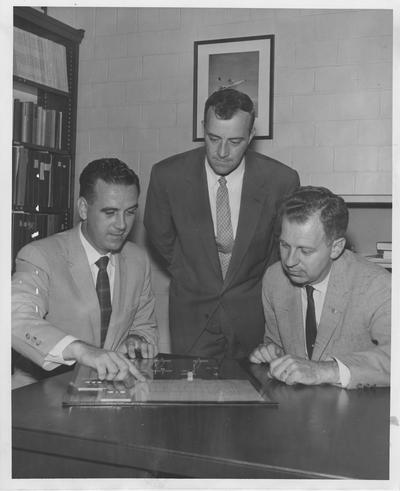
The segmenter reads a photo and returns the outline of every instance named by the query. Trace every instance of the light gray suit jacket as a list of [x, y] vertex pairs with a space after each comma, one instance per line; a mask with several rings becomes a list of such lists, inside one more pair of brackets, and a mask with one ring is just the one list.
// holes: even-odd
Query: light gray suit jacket
[[[390, 384], [391, 275], [384, 269], [351, 252], [346, 250], [338, 260], [334, 261], [319, 325], [312, 360], [317, 361], [325, 361], [336, 357], [349, 368], [351, 376], [349, 388], [354, 388], [366, 385], [376, 385], [385, 386]], [[273, 342], [283, 348], [286, 354], [307, 358], [303, 322], [301, 298], [301, 289], [293, 285], [284, 273], [279, 261], [267, 269], [263, 279], [262, 297], [266, 321], [265, 343]]]
[[[72, 229], [29, 244], [20, 250], [17, 256], [16, 267], [12, 282], [12, 345], [14, 349], [42, 367], [48, 353], [65, 335], [69, 334], [94, 346], [100, 346], [100, 308], [88, 260], [79, 236], [79, 226]], [[154, 313], [154, 298], [150, 283], [150, 264], [146, 253], [133, 243], [127, 242], [119, 253], [115, 254], [116, 264], [112, 304], [112, 313], [108, 330], [104, 345], [106, 349], [118, 350], [128, 334], [137, 334], [146, 338], [149, 342], [157, 344], [158, 336]], [[55, 368], [58, 364], [52, 364], [45, 369]]]

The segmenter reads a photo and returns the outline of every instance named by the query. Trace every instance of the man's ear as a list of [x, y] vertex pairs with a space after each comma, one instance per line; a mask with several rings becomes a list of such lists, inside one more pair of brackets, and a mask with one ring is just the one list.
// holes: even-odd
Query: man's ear
[[338, 258], [342, 253], [345, 247], [346, 241], [345, 237], [340, 237], [342, 238], [335, 239], [332, 244], [331, 248], [331, 252], [330, 256], [333, 260]]
[[256, 131], [254, 123], [253, 126], [250, 132], [249, 141], [248, 143], [250, 144], [252, 140], [255, 135]]
[[83, 197], [79, 197], [77, 201], [77, 207], [79, 215], [82, 220], [86, 220], [87, 218], [87, 213], [88, 205], [86, 199]]

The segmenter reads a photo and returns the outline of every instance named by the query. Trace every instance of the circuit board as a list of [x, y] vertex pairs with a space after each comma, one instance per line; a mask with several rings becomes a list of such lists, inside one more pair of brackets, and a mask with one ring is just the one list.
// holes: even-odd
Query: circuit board
[[260, 394], [249, 380], [245, 371], [240, 368], [236, 361], [231, 360], [235, 370], [230, 369], [228, 373], [234, 374], [234, 378], [226, 377], [220, 363], [213, 359], [197, 358], [169, 358], [160, 356], [153, 360], [135, 360], [136, 365], [144, 376], [146, 381], [139, 381], [131, 375], [123, 381], [118, 382], [99, 380], [96, 371], [90, 368], [82, 366], [76, 367], [73, 379], [68, 386], [62, 405], [72, 406], [149, 405], [160, 405], [164, 404], [173, 405], [191, 404], [210, 405], [228, 404], [232, 405], [243, 404], [274, 404], [270, 400]]

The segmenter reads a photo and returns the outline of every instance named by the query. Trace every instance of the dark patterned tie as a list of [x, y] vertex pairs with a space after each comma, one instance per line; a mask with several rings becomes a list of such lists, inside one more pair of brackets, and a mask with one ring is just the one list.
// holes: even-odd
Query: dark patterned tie
[[217, 232], [217, 245], [223, 278], [224, 278], [228, 269], [234, 242], [230, 208], [229, 203], [229, 195], [225, 177], [221, 176], [218, 180], [220, 184], [216, 196], [216, 210]]
[[307, 298], [306, 325], [306, 343], [309, 360], [310, 358], [311, 360], [314, 347], [316, 337], [317, 333], [317, 329], [315, 313], [315, 307], [313, 295], [314, 289], [311, 285], [306, 285]]
[[101, 347], [103, 347], [107, 332], [110, 318], [112, 310], [111, 302], [110, 287], [109, 279], [107, 271], [107, 267], [109, 260], [109, 256], [103, 256], [95, 263], [99, 269], [97, 277], [96, 285], [96, 289], [98, 297], [100, 307], [101, 317]]

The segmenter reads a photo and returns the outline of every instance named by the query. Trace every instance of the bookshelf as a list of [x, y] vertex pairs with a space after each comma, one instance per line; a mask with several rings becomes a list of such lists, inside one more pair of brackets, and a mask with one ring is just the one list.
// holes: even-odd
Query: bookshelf
[[83, 30], [75, 29], [32, 7], [14, 7], [13, 122], [12, 163], [13, 167], [12, 182], [12, 264], [14, 268], [15, 257], [19, 249], [28, 242], [39, 239], [68, 228], [72, 227], [76, 132], [77, 92], [79, 52], [79, 46], [84, 34]]

